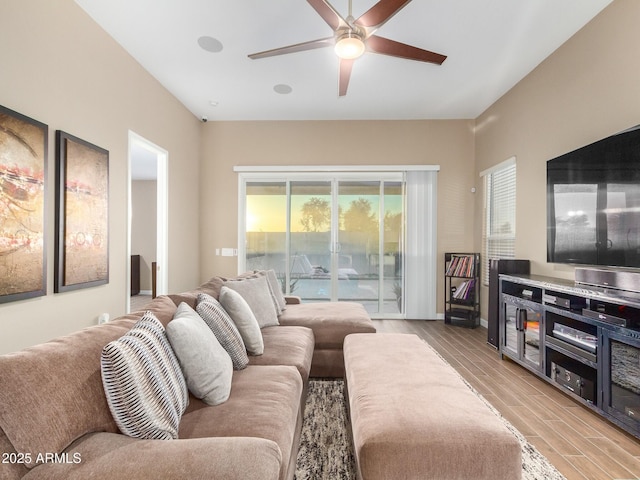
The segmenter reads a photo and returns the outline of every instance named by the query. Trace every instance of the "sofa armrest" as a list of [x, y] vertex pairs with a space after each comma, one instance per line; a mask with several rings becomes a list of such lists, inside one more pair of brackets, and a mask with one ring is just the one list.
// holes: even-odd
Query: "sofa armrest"
[[299, 304], [301, 303], [301, 297], [292, 295], [286, 295], [284, 296], [285, 300], [286, 305]]
[[[275, 442], [261, 438], [239, 437], [225, 437], [167, 440], [137, 440], [118, 434], [95, 434], [96, 436], [113, 435], [124, 438], [115, 439], [116, 445], [111, 441], [88, 443], [69, 448], [69, 463], [53, 463], [36, 466], [29, 474], [29, 479], [56, 479], [83, 480], [89, 478], [110, 480], [117, 479], [156, 480], [160, 478], [183, 479], [203, 478], [255, 480], [271, 479], [276, 480], [280, 477], [281, 451]], [[100, 451], [98, 447], [104, 447], [108, 451]]]

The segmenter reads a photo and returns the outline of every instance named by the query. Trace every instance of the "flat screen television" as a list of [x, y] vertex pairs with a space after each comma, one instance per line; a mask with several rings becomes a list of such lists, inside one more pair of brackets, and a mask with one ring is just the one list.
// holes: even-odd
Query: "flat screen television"
[[558, 157], [547, 162], [547, 262], [560, 263], [626, 267], [640, 267], [640, 125]]

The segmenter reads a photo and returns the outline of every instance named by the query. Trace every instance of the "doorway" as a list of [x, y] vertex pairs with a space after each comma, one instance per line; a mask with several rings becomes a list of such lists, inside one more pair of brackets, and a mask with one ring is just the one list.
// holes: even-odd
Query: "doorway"
[[129, 213], [128, 256], [131, 260], [128, 264], [127, 299], [126, 311], [130, 312], [145, 304], [155, 296], [167, 293], [168, 273], [167, 232], [167, 170], [168, 152], [130, 130], [129, 135]]

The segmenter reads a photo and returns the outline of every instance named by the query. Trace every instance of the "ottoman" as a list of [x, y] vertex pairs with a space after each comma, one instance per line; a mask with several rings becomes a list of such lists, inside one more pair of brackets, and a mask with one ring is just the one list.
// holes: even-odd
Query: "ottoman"
[[521, 460], [521, 448], [518, 440], [480, 398], [470, 390], [455, 370], [415, 334], [380, 334], [373, 335], [348, 335], [344, 341], [345, 381], [347, 387], [354, 447], [359, 477], [364, 480], [401, 479], [452, 479], [469, 480], [520, 479], [522, 471]]

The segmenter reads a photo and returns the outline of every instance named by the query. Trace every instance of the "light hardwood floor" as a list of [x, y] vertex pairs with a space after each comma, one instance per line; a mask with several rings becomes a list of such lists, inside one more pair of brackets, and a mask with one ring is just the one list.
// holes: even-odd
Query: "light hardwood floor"
[[640, 479], [640, 441], [570, 398], [560, 391], [513, 362], [501, 359], [497, 351], [487, 344], [487, 332], [485, 328], [468, 329], [456, 326], [446, 325], [441, 321], [374, 320], [378, 332], [415, 333], [435, 348], [444, 358], [542, 453], [547, 457], [568, 480], [579, 479], [611, 480], [616, 479]]
[[151, 295], [146, 295], [138, 294], [140, 295], [130, 296], [130, 311], [133, 312], [143, 309], [152, 299]]

